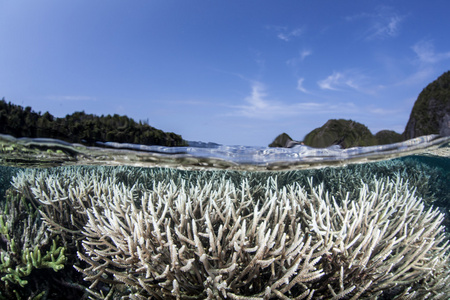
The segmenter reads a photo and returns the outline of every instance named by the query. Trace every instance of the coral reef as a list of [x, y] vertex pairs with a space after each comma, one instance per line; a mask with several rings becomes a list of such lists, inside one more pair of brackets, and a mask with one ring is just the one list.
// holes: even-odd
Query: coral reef
[[[444, 215], [434, 208], [427, 208], [400, 173], [390, 178], [366, 176], [358, 180], [349, 173], [346, 187], [329, 189], [326, 181], [308, 180], [310, 173], [258, 173], [177, 171], [169, 169], [97, 168], [72, 168], [20, 171], [13, 179], [14, 190], [39, 209], [40, 214], [52, 234], [59, 235], [64, 243], [67, 257], [77, 255], [80, 260], [72, 263], [90, 284], [87, 290], [93, 298], [160, 299], [384, 299], [446, 299], [450, 291], [449, 249], [442, 224]], [[336, 169], [329, 169], [325, 173], [337, 172], [335, 180], [343, 174]], [[331, 184], [345, 185], [340, 180]], [[354, 169], [356, 175], [365, 170]]]
[[[38, 212], [21, 198], [9, 191], [5, 201], [0, 202], [0, 207], [1, 211], [0, 216], [0, 253], [1, 251], [0, 264], [1, 281], [0, 288], [0, 298], [4, 297], [9, 298], [19, 298], [24, 296], [33, 297], [40, 295], [40, 297], [48, 294], [50, 287], [40, 280], [39, 285], [39, 289], [32, 291], [29, 295], [24, 295], [24, 289], [19, 289], [18, 286], [23, 287], [29, 284], [36, 285], [37, 282], [29, 283], [32, 272], [39, 273], [39, 269], [50, 269], [56, 272], [64, 268], [66, 260], [64, 247], [59, 245], [58, 238], [49, 232], [45, 224], [40, 220]], [[40, 274], [46, 274], [45, 271]]]
[[11, 178], [21, 169], [17, 168], [4, 166], [0, 166], [0, 202], [5, 201], [6, 191], [10, 186], [10, 182]]

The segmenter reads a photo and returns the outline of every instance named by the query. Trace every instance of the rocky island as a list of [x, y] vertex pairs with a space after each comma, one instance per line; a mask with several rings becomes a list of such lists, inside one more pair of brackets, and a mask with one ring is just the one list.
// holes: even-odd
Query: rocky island
[[450, 71], [447, 71], [434, 81], [427, 86], [419, 95], [414, 105], [408, 122], [404, 132], [400, 134], [390, 130], [382, 130], [373, 135], [366, 126], [353, 120], [335, 119], [328, 120], [323, 126], [313, 130], [305, 136], [303, 142], [295, 142], [289, 135], [285, 133], [280, 134], [268, 147], [290, 147], [302, 143], [308, 146], [320, 148], [334, 145], [338, 145], [344, 148], [359, 146], [367, 146], [389, 144], [425, 135], [434, 134], [438, 134], [442, 136], [450, 136]]

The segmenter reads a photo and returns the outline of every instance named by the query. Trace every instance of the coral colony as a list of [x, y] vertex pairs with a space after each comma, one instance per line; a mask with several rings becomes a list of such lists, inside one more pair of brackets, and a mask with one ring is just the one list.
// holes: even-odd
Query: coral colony
[[[449, 247], [442, 224], [444, 216], [436, 209], [426, 207], [424, 202], [401, 176], [374, 178], [357, 184], [353, 193], [330, 193], [319, 183], [299, 184], [297, 180], [283, 185], [274, 173], [261, 173], [256, 181], [249, 175], [236, 179], [232, 172], [190, 172], [165, 169], [149, 169], [145, 176], [130, 168], [71, 168], [45, 170], [21, 170], [14, 177], [0, 216], [2, 289], [18, 295], [17, 286], [27, 287], [34, 271], [45, 269], [54, 273], [75, 272], [88, 283], [84, 289], [91, 299], [400, 299], [447, 299], [450, 292], [450, 274]], [[42, 290], [36, 290], [34, 296], [44, 295], [46, 291], [43, 283]]]

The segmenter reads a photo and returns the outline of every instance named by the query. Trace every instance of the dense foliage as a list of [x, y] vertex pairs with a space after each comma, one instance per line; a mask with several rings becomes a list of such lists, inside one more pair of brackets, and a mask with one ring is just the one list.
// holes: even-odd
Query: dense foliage
[[408, 139], [424, 135], [435, 134], [442, 134], [441, 130], [445, 127], [448, 128], [449, 124], [444, 124], [445, 116], [450, 116], [450, 71], [447, 71], [421, 91], [414, 105], [408, 122], [405, 129], [404, 135], [406, 139]]
[[287, 134], [285, 133], [283, 133], [281, 134], [275, 138], [275, 139], [270, 145], [269, 143], [269, 147], [287, 147], [288, 143], [292, 141], [293, 141], [291, 137]]
[[381, 130], [375, 134], [375, 138], [377, 142], [378, 145], [390, 144], [399, 142], [403, 141], [403, 136], [400, 134], [394, 131], [390, 130]]
[[56, 118], [47, 111], [43, 114], [34, 112], [29, 106], [25, 107], [8, 103], [3, 98], [0, 102], [0, 133], [12, 135], [16, 137], [47, 138], [53, 138], [62, 140], [73, 143], [81, 143], [91, 145], [98, 141], [104, 142], [108, 141], [112, 142], [170, 146], [182, 146], [187, 144], [181, 137], [181, 136], [171, 132], [167, 133], [142, 122], [137, 123], [132, 119], [126, 116], [115, 115], [99, 116], [82, 112], [76, 112], [63, 118]]
[[[390, 130], [382, 130], [374, 135], [362, 124], [349, 120], [330, 120], [320, 128], [316, 128], [305, 136], [304, 140], [304, 144], [314, 147], [326, 147], [337, 144], [345, 147], [379, 145], [390, 144], [425, 135], [438, 134], [442, 136], [446, 136], [450, 135], [450, 71], [447, 71], [434, 81], [427, 86], [419, 95], [415, 103], [403, 135]], [[269, 147], [286, 147], [286, 139], [287, 134], [283, 133], [277, 137]]]
[[315, 129], [305, 136], [305, 142], [294, 141], [288, 134], [284, 133], [276, 137], [269, 147], [292, 147], [296, 145], [305, 144], [314, 147], [327, 147], [333, 145], [339, 145], [345, 147], [379, 145], [391, 144], [403, 141], [403, 136], [395, 131], [387, 130], [381, 130], [374, 135], [369, 131], [367, 127], [362, 124], [349, 120], [335, 120], [331, 119], [321, 127]]
[[327, 147], [334, 144], [342, 146], [343, 148], [347, 148], [357, 146], [371, 146], [376, 144], [375, 138], [368, 128], [363, 124], [350, 120], [342, 120], [344, 119], [337, 120], [331, 119], [321, 127], [315, 129], [304, 137], [304, 141], [305, 145], [316, 147]]

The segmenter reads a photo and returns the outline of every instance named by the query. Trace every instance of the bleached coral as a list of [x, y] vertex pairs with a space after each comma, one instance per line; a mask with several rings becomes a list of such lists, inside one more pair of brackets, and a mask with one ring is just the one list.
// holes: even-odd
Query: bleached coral
[[129, 289], [121, 292], [137, 299], [148, 297], [156, 299], [272, 299], [350, 299], [386, 297], [444, 299], [450, 291], [450, 273], [448, 248], [441, 223], [444, 216], [435, 209], [427, 209], [404, 180], [399, 177], [362, 183], [357, 193], [343, 198], [327, 193], [322, 185], [311, 184], [308, 188], [296, 183], [279, 186], [277, 178], [269, 176], [264, 184], [252, 185], [244, 179], [238, 187], [230, 174], [209, 178], [185, 174], [172, 180], [161, 168], [143, 182], [138, 177], [135, 182], [122, 183], [113, 176], [100, 176], [101, 172], [75, 172], [68, 176], [55, 173], [41, 180], [38, 174], [33, 174], [34, 182], [21, 173], [14, 178], [14, 187], [45, 207], [41, 209], [43, 217], [55, 232], [73, 234], [82, 240], [82, 248], [78, 248], [78, 257], [89, 265], [77, 268], [91, 284], [91, 294], [101, 296], [95, 288], [101, 282], [111, 285], [110, 295], [124, 283]]
[[103, 280], [104, 274], [112, 275], [111, 280], [141, 287], [157, 299], [191, 296], [217, 298], [224, 297], [237, 298], [241, 295], [251, 295], [257, 297], [269, 296], [288, 284], [290, 278], [302, 263], [302, 272], [295, 277], [298, 282], [306, 282], [322, 276], [322, 272], [314, 267], [326, 250], [316, 251], [322, 242], [306, 239], [297, 215], [291, 211], [299, 206], [286, 197], [279, 199], [274, 195], [264, 203], [258, 203], [249, 196], [248, 185], [244, 182], [240, 190], [228, 183], [217, 185], [211, 182], [201, 189], [193, 185], [180, 188], [174, 184], [158, 185], [154, 190], [144, 194], [137, 205], [128, 192], [120, 191], [120, 196], [102, 201], [88, 210], [89, 220], [83, 233], [87, 238], [83, 244], [87, 255], [79, 254], [82, 259], [90, 263], [91, 267], [83, 271], [90, 280]]

